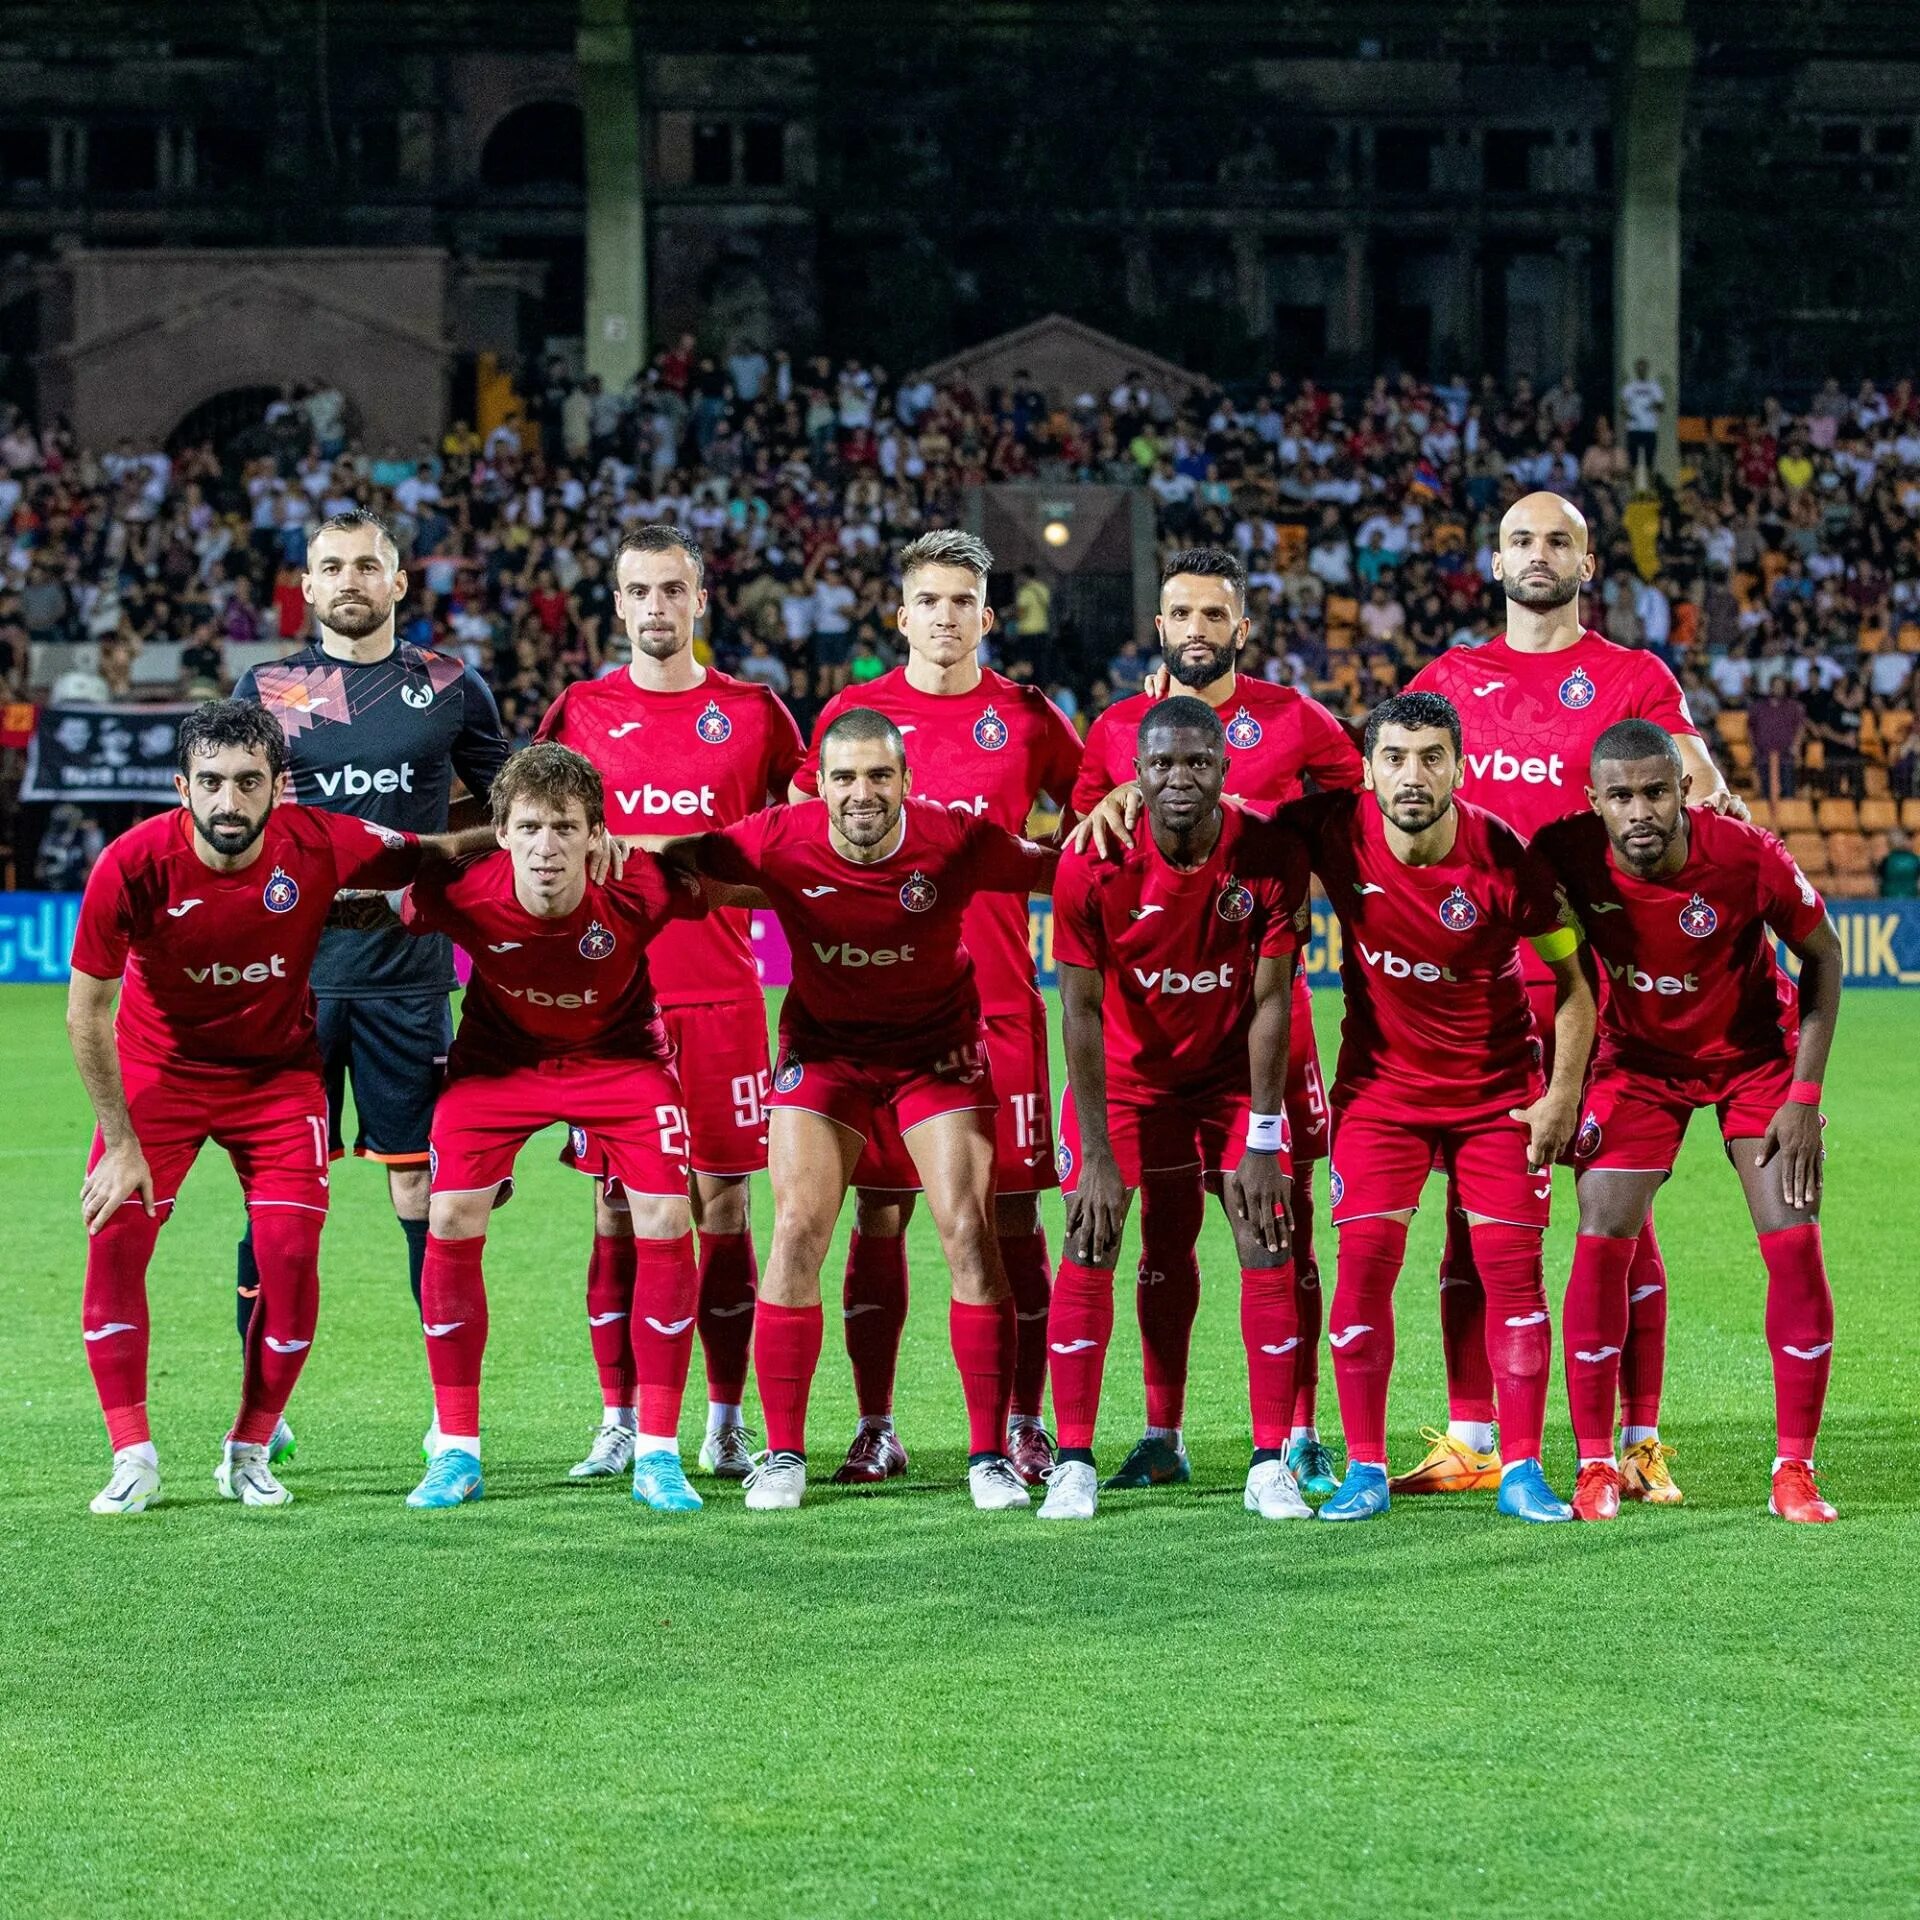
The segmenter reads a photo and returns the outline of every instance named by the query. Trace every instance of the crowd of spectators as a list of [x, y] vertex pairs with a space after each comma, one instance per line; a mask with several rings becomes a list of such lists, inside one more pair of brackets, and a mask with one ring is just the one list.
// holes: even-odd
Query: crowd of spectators
[[[1894, 803], [1920, 795], [1913, 666], [1920, 655], [1920, 397], [1909, 380], [1846, 394], [1832, 381], [1796, 416], [1769, 398], [1750, 419], [1684, 423], [1682, 484], [1645, 483], [1665, 397], [1641, 368], [1606, 408], [1575, 385], [1379, 377], [1355, 394], [1273, 374], [1255, 390], [1174, 396], [1131, 374], [1107, 392], [1046, 396], [1022, 376], [991, 392], [893, 378], [876, 365], [747, 350], [715, 358], [682, 337], [621, 393], [551, 363], [528, 374], [522, 413], [483, 436], [464, 421], [413, 450], [360, 445], [340, 392], [318, 383], [287, 392], [223, 460], [211, 448], [83, 450], [61, 423], [0, 420], [0, 667], [6, 700], [121, 701], [215, 691], [305, 629], [299, 574], [310, 522], [355, 503], [374, 506], [398, 529], [410, 574], [403, 637], [463, 655], [494, 684], [509, 732], [524, 740], [561, 685], [623, 659], [608, 559], [625, 525], [671, 518], [709, 554], [708, 658], [777, 689], [804, 723], [839, 687], [877, 676], [899, 659], [892, 552], [922, 529], [963, 519], [966, 489], [987, 481], [1120, 481], [1150, 490], [1163, 542], [1234, 544], [1249, 564], [1252, 635], [1244, 665], [1356, 715], [1442, 649], [1486, 639], [1501, 617], [1489, 565], [1501, 511], [1524, 490], [1564, 491], [1586, 511], [1600, 565], [1584, 609], [1589, 625], [1669, 661], [1739, 784], [1795, 822], [1817, 802]], [[1135, 689], [1151, 663], [1151, 633], [1078, 631], [1043, 577], [996, 578], [995, 664], [1040, 681], [1083, 728], [1107, 700]]]

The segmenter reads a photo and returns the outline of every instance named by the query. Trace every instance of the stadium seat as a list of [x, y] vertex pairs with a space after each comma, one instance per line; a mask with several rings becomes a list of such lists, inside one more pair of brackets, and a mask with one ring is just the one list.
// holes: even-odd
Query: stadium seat
[[1830, 833], [1856, 833], [1861, 825], [1857, 804], [1852, 798], [1828, 796], [1818, 803], [1817, 824], [1821, 830]]
[[1709, 424], [1706, 416], [1682, 415], [1676, 419], [1676, 437], [1679, 445], [1689, 447], [1705, 446], [1709, 436]]
[[1749, 715], [1745, 709], [1728, 707], [1721, 711], [1716, 724], [1721, 738], [1730, 746], [1736, 741], [1747, 741], [1749, 737]]
[[1822, 884], [1822, 889], [1828, 897], [1840, 899], [1870, 899], [1878, 897], [1878, 880], [1872, 873], [1848, 873], [1829, 876]]
[[1890, 792], [1890, 777], [1885, 766], [1869, 765], [1862, 770], [1866, 798], [1885, 799]]
[[1752, 824], [1769, 831], [1774, 831], [1773, 803], [1763, 797], [1755, 795], [1748, 802]]
[[1859, 823], [1862, 830], [1871, 833], [1883, 833], [1898, 824], [1898, 810], [1896, 805], [1889, 797], [1871, 797], [1862, 802], [1859, 808]]
[[1861, 834], [1854, 832], [1834, 832], [1827, 835], [1827, 852], [1830, 868], [1836, 874], [1856, 874], [1871, 872], [1868, 841]]
[[1890, 847], [1889, 835], [1883, 831], [1865, 835], [1868, 862], [1871, 869], [1877, 872], [1879, 864], [1885, 857]]
[[1890, 709], [1879, 717], [1881, 737], [1889, 753], [1896, 751], [1905, 741], [1912, 729], [1914, 716], [1911, 712], [1899, 709]]
[[1736, 771], [1743, 773], [1750, 772], [1754, 765], [1754, 751], [1750, 742], [1745, 737], [1726, 742], [1726, 749]]
[[1811, 876], [1823, 876], [1830, 871], [1826, 836], [1816, 831], [1797, 831], [1786, 834], [1787, 847], [1804, 872]]
[[1810, 831], [1817, 825], [1812, 803], [1802, 797], [1776, 799], [1772, 804], [1772, 830], [1781, 834]]
[[1898, 648], [1902, 653], [1913, 654], [1920, 653], [1920, 626], [1909, 623], [1900, 628], [1898, 638]]
[[1900, 826], [1909, 833], [1920, 833], [1920, 797], [1912, 797], [1903, 800], [1900, 805]]

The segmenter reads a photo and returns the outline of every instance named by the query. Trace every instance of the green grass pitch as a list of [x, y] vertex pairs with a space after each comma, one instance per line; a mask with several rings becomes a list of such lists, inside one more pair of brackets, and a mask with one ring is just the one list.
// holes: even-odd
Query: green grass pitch
[[[210, 1473], [236, 1390], [231, 1258], [241, 1210], [224, 1160], [204, 1159], [155, 1261], [153, 1409], [170, 1502], [132, 1522], [88, 1515], [108, 1460], [77, 1333], [82, 1250], [76, 1198], [89, 1117], [64, 1049], [57, 990], [9, 988], [1, 998], [10, 1066], [0, 1137], [7, 1229], [0, 1322], [0, 1913], [984, 1914], [1868, 1914], [1920, 1907], [1919, 1316], [1914, 1306], [1916, 1001], [1866, 992], [1848, 1001], [1832, 1073], [1827, 1247], [1840, 1307], [1822, 1467], [1843, 1524], [1792, 1530], [1764, 1513], [1772, 1429], [1758, 1262], [1733, 1178], [1700, 1122], [1659, 1214], [1674, 1290], [1665, 1430], [1689, 1504], [1592, 1529], [1497, 1523], [1490, 1497], [1409, 1503], [1366, 1527], [1265, 1526], [1240, 1510], [1247, 1437], [1230, 1238], [1210, 1220], [1190, 1413], [1191, 1489], [1111, 1498], [1094, 1525], [1058, 1530], [970, 1509], [937, 1252], [921, 1225], [899, 1407], [914, 1476], [878, 1498], [815, 1491], [799, 1515], [746, 1517], [731, 1487], [681, 1521], [635, 1510], [623, 1486], [567, 1486], [597, 1412], [582, 1306], [588, 1196], [537, 1141], [492, 1240], [487, 1500], [450, 1516], [405, 1511], [429, 1400], [398, 1235], [373, 1168], [342, 1168], [325, 1249], [322, 1333], [290, 1413], [302, 1439], [291, 1510], [250, 1514], [216, 1500]], [[1433, 1289], [1438, 1189], [1430, 1187], [1403, 1283], [1392, 1448], [1402, 1462], [1443, 1405]], [[1102, 1459], [1116, 1461], [1141, 1420], [1136, 1337], [1123, 1304], [1102, 1431]], [[847, 1370], [831, 1332], [812, 1427], [822, 1479], [852, 1421]], [[1556, 1318], [1573, 1222], [1564, 1184], [1548, 1251]], [[1572, 1450], [1556, 1385], [1547, 1469], [1565, 1490]]]

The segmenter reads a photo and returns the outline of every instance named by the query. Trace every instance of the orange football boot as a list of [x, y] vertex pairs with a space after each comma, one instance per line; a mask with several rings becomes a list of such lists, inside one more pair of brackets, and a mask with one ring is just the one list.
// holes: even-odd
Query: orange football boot
[[1623, 1498], [1653, 1504], [1681, 1504], [1685, 1497], [1674, 1481], [1667, 1465], [1675, 1450], [1656, 1439], [1647, 1439], [1625, 1451], [1620, 1464], [1621, 1494]]
[[1480, 1453], [1440, 1430], [1426, 1426], [1420, 1435], [1429, 1445], [1429, 1452], [1409, 1473], [1389, 1478], [1388, 1487], [1392, 1495], [1417, 1495], [1499, 1490], [1502, 1461], [1497, 1451]]

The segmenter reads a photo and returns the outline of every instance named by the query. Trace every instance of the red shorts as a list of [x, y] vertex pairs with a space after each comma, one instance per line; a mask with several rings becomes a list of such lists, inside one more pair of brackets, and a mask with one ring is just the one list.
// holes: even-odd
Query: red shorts
[[[997, 1099], [995, 1185], [997, 1194], [1035, 1193], [1057, 1186], [1052, 1130], [1048, 1035], [1044, 1009], [984, 1015], [988, 1062]], [[878, 1112], [853, 1180], [856, 1188], [887, 1192], [918, 1191], [920, 1177], [902, 1143], [890, 1108]]]
[[890, 1125], [896, 1139], [920, 1124], [953, 1112], [974, 1110], [991, 1116], [998, 1104], [984, 1036], [934, 1057], [891, 1063], [851, 1060], [841, 1057], [802, 1057], [784, 1038], [767, 1105], [769, 1113], [786, 1109], [817, 1113], [872, 1143], [883, 1125]]
[[[238, 1173], [248, 1205], [298, 1207], [325, 1215], [329, 1203], [326, 1088], [318, 1071], [308, 1065], [263, 1069], [175, 1068], [122, 1059], [122, 1083], [132, 1125], [151, 1174], [156, 1205], [170, 1207], [202, 1147], [210, 1139], [226, 1152]], [[96, 1128], [87, 1165], [89, 1173], [104, 1154], [104, 1142]], [[136, 1195], [123, 1204], [140, 1204]]]
[[1530, 1170], [1527, 1163], [1528, 1129], [1501, 1116], [1457, 1124], [1422, 1124], [1397, 1118], [1358, 1103], [1334, 1110], [1329, 1188], [1333, 1224], [1417, 1209], [1424, 1184], [1437, 1164], [1449, 1174], [1460, 1207], [1467, 1213], [1511, 1225], [1544, 1230], [1550, 1214], [1551, 1172]]
[[[1123, 1184], [1137, 1191], [1145, 1175], [1196, 1168], [1209, 1178], [1237, 1168], [1244, 1153], [1251, 1110], [1250, 1097], [1237, 1091], [1194, 1096], [1164, 1095], [1145, 1103], [1108, 1096], [1108, 1134]], [[1061, 1189], [1071, 1196], [1077, 1189], [1082, 1153], [1081, 1140], [1071, 1088], [1062, 1099], [1058, 1159]], [[1282, 1114], [1282, 1171], [1291, 1169], [1288, 1121]]]
[[1616, 1063], [1596, 1068], [1587, 1087], [1583, 1115], [1571, 1152], [1576, 1169], [1671, 1173], [1692, 1114], [1703, 1107], [1716, 1109], [1723, 1141], [1762, 1137], [1792, 1088], [1792, 1064], [1785, 1057], [1685, 1078], [1652, 1075]]
[[1305, 971], [1295, 971], [1291, 1013], [1288, 1073], [1284, 1097], [1295, 1165], [1326, 1158], [1329, 1115], [1325, 1084], [1321, 1073], [1311, 1009], [1311, 996]]
[[510, 1182], [516, 1157], [532, 1134], [554, 1123], [567, 1124], [574, 1165], [590, 1173], [602, 1168], [631, 1192], [658, 1197], [684, 1197], [688, 1185], [687, 1124], [678, 1081], [671, 1063], [590, 1055], [555, 1058], [489, 1075], [468, 1074], [449, 1080], [434, 1109], [430, 1153], [432, 1192], [482, 1192]]
[[[693, 1172], [724, 1178], [742, 1177], [767, 1167], [765, 1107], [770, 1088], [770, 1061], [763, 999], [754, 998], [663, 1009], [663, 1019], [676, 1049], [675, 1067], [688, 1120], [689, 1158]], [[559, 1156], [563, 1164], [606, 1180], [613, 1174], [604, 1152], [593, 1154], [589, 1165], [576, 1156], [571, 1133]]]

